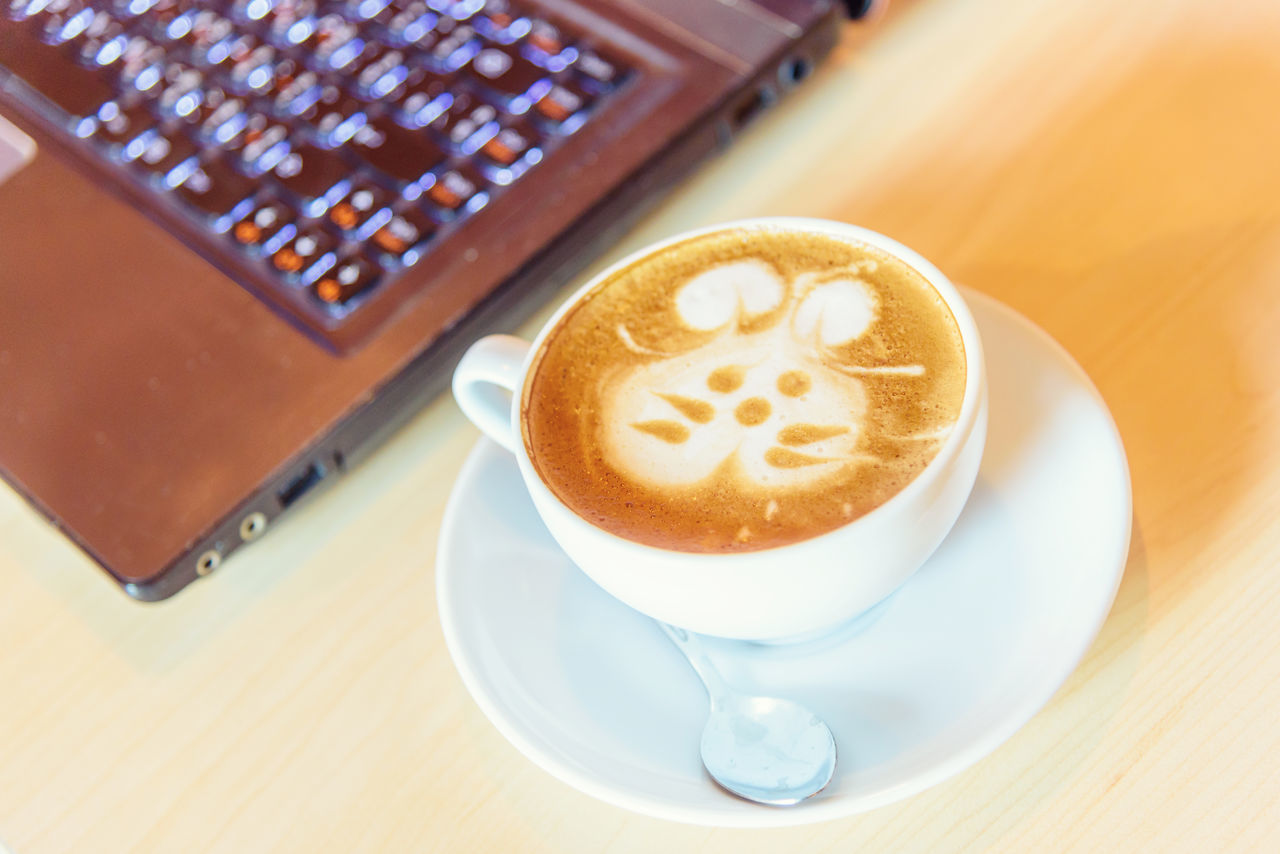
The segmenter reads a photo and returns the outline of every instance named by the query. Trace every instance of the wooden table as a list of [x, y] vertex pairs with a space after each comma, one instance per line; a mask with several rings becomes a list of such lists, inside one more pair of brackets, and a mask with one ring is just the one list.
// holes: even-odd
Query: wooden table
[[988, 759], [934, 790], [860, 817], [788, 831], [716, 831], [668, 824], [599, 803], [551, 779], [507, 744], [466, 695], [443, 646], [433, 600], [433, 559], [444, 500], [476, 433], [447, 398], [437, 402], [356, 473], [209, 579], [158, 608], [131, 603], [9, 490], [0, 496], [0, 837], [17, 852], [260, 851], [676, 852], [1280, 850], [1280, 254], [1280, 3], [1261, 0], [1216, 4], [1190, 0], [916, 0], [866, 33], [852, 27], [834, 62], [624, 239], [613, 257], [677, 230], [749, 214], [806, 214], [853, 221], [900, 238], [961, 281], [1004, 300], [1042, 325], [1082, 362], [1111, 406], [1128, 449], [1135, 493], [1134, 546], [1114, 610], [1081, 668], [1041, 713]]

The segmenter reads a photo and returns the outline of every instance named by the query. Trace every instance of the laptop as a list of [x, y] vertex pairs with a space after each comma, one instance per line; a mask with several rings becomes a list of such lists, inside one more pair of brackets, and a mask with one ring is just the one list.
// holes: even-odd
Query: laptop
[[805, 77], [832, 47], [848, 7], [830, 0], [269, 0], [9, 0], [0, 11], [0, 475], [138, 600], [161, 600], [211, 572], [297, 505], [356, 464], [446, 384], [465, 346], [484, 333], [513, 327], [629, 226], [655, 199]]

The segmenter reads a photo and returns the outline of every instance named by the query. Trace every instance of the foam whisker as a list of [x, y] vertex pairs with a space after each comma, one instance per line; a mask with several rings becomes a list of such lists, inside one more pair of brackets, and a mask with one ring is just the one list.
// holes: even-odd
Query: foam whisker
[[843, 373], [855, 377], [869, 376], [892, 377], [920, 377], [926, 373], [925, 367], [921, 365], [872, 366], [846, 365], [835, 363], [830, 366]]
[[655, 349], [644, 346], [635, 341], [625, 324], [619, 323], [616, 328], [617, 333], [624, 346], [632, 352], [639, 355], [669, 357], [675, 354], [669, 352]]
[[946, 439], [952, 431], [952, 427], [948, 426], [938, 430], [921, 432], [909, 434], [886, 435], [886, 438], [895, 441], [942, 441]]

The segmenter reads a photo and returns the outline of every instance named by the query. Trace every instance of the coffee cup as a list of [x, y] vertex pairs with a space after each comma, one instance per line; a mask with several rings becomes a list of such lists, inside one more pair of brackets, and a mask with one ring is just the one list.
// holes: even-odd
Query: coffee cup
[[786, 640], [828, 631], [875, 605], [907, 580], [942, 542], [959, 515], [974, 485], [986, 437], [987, 382], [979, 333], [963, 297], [936, 267], [902, 244], [862, 227], [818, 219], [770, 218], [732, 222], [681, 234], [633, 253], [592, 278], [556, 311], [531, 343], [505, 334], [486, 337], [469, 348], [453, 376], [454, 396], [469, 420], [513, 454], [537, 513], [567, 556], [603, 589], [644, 614], [700, 633], [747, 640]]

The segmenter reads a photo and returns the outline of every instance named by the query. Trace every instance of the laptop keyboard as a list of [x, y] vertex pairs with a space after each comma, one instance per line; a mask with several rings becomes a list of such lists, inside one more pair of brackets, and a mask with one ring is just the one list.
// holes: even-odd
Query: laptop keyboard
[[239, 0], [213, 3], [188, 0], [0, 0], [0, 65], [27, 84], [16, 93], [80, 140], [121, 180], [141, 182], [153, 193], [170, 197], [197, 225], [198, 251], [216, 262], [231, 255], [248, 260], [268, 285], [307, 296], [293, 302], [329, 329], [343, 323], [386, 283], [416, 265], [424, 265], [455, 228], [496, 200], [592, 118], [629, 75], [625, 64], [583, 33], [511, 0], [348, 0]]

